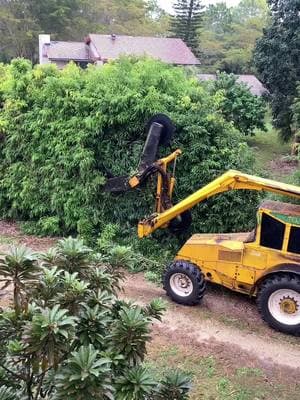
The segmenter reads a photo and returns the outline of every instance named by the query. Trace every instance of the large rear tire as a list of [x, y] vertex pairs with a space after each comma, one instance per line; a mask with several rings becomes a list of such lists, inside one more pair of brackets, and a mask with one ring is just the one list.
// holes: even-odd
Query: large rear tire
[[273, 328], [284, 333], [300, 336], [300, 277], [296, 275], [284, 273], [271, 276], [263, 281], [258, 290], [257, 301], [259, 311], [264, 321], [268, 323]]
[[204, 275], [196, 265], [182, 260], [177, 260], [167, 267], [163, 276], [163, 284], [168, 296], [177, 303], [185, 305], [196, 305], [200, 303], [205, 293], [206, 285]]

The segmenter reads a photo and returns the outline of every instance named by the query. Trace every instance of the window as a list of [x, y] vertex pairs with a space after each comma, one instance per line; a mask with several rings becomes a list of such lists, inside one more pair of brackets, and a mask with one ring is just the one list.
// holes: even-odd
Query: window
[[289, 240], [288, 245], [287, 251], [291, 252], [300, 254], [300, 228], [292, 226], [291, 228]]
[[285, 224], [277, 220], [266, 214], [262, 215], [261, 231], [261, 235], [260, 244], [265, 247], [281, 250], [282, 248], [285, 230]]

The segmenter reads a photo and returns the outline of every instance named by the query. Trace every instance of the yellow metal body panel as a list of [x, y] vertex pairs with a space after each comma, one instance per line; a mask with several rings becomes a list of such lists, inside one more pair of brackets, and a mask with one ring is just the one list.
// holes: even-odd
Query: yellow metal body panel
[[[288, 265], [292, 266], [300, 271], [300, 254], [289, 253], [286, 248], [290, 231], [290, 224], [286, 224], [282, 249], [278, 250], [261, 246], [260, 239], [261, 226], [259, 224], [256, 230], [256, 235], [249, 233], [223, 234], [196, 234], [192, 236], [178, 252], [175, 259], [184, 259], [198, 266], [204, 274], [207, 280], [224, 286], [239, 292], [255, 295], [256, 289], [256, 283], [264, 276], [273, 271], [273, 269], [281, 265]], [[271, 214], [271, 210], [260, 209], [258, 214]], [[260, 216], [257, 220], [261, 221]]]

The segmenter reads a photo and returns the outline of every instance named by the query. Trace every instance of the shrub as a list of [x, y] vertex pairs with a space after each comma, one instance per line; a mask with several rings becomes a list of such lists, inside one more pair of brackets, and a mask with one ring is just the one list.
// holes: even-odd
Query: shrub
[[189, 389], [189, 378], [177, 372], [159, 382], [155, 377], [155, 371], [151, 372], [142, 365], [146, 352], [146, 344], [150, 339], [150, 326], [154, 319], [160, 320], [165, 307], [159, 299], [144, 307], [118, 300], [116, 293], [120, 272], [112, 270], [111, 266], [97, 263], [97, 257], [79, 240], [70, 238], [60, 241], [58, 247], [45, 254], [34, 255], [26, 248], [18, 249], [14, 248], [0, 259], [0, 275], [4, 277], [4, 285], [12, 283], [14, 294], [13, 309], [0, 310], [0, 399], [14, 399], [39, 400], [45, 398], [50, 400], [61, 399], [80, 400], [84, 398], [90, 399], [151, 400], [168, 398], [167, 391], [171, 390], [177, 400], [186, 400]]
[[[103, 192], [107, 169], [115, 175], [131, 174], [136, 169], [146, 136], [144, 126], [149, 117], [158, 112], [166, 113], [174, 120], [177, 130], [174, 146], [181, 147], [184, 153], [177, 167], [178, 184], [174, 200], [181, 199], [230, 168], [251, 172], [253, 167], [253, 158], [242, 136], [231, 123], [226, 121], [222, 110], [228, 92], [220, 89], [211, 94], [195, 79], [187, 77], [184, 70], [167, 65], [155, 60], [125, 58], [99, 68], [92, 66], [83, 71], [72, 64], [60, 72], [54, 65], [32, 67], [29, 62], [21, 59], [13, 61], [5, 70], [5, 82], [1, 84], [0, 94], [3, 99], [3, 108], [0, 112], [0, 123], [6, 139], [0, 145], [0, 211], [2, 216], [31, 222], [25, 226], [31, 231], [34, 222], [35, 232], [43, 234], [79, 234], [85, 237], [95, 237], [108, 223], [117, 224], [121, 227], [117, 235], [122, 238], [133, 236], [137, 221], [153, 209], [153, 189], [135, 191], [116, 196]], [[194, 229], [200, 231], [227, 230], [238, 230], [248, 228], [257, 202], [257, 195], [236, 193], [211, 200], [194, 210]]]
[[221, 91], [224, 95], [223, 100], [221, 105], [222, 113], [227, 121], [232, 122], [235, 127], [242, 133], [246, 135], [253, 135], [256, 129], [266, 130], [265, 126], [266, 102], [264, 98], [253, 95], [250, 91], [246, 84], [237, 82], [237, 77], [232, 74], [226, 74], [225, 72], [217, 73], [217, 79], [209, 86], [211, 86], [210, 90], [214, 93]]

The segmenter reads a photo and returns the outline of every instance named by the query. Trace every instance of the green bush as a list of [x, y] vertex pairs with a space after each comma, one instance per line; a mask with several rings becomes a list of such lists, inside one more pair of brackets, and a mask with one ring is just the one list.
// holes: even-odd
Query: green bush
[[[178, 181], [175, 197], [178, 201], [230, 168], [252, 172], [253, 158], [241, 134], [224, 117], [223, 105], [226, 100], [227, 92], [222, 88], [211, 94], [195, 79], [187, 77], [183, 69], [173, 67], [154, 60], [125, 58], [100, 68], [92, 66], [83, 71], [72, 64], [60, 71], [53, 65], [32, 67], [29, 62], [21, 59], [15, 60], [0, 72], [6, 78], [0, 82], [0, 94], [3, 106], [0, 112], [0, 128], [6, 139], [0, 143], [0, 212], [2, 216], [24, 221], [27, 229], [42, 234], [79, 234], [86, 237], [93, 237], [109, 223], [117, 224], [121, 227], [117, 235], [123, 238], [135, 236], [135, 225], [139, 219], [153, 210], [153, 189], [135, 191], [117, 196], [103, 192], [107, 168], [115, 175], [131, 174], [136, 169], [146, 136], [144, 127], [146, 122], [154, 113], [161, 112], [168, 114], [175, 122], [177, 130], [174, 146], [183, 149], [183, 155], [178, 163], [177, 173]], [[236, 193], [211, 200], [195, 209], [193, 229], [204, 232], [216, 230], [224, 231], [246, 229], [251, 223], [257, 203], [257, 195]]]
[[0, 310], [0, 400], [22, 399], [27, 400], [56, 399], [80, 400], [85, 399], [114, 400], [148, 400], [169, 399], [168, 393], [172, 393], [172, 399], [187, 400], [190, 387], [190, 379], [185, 374], [175, 371], [170, 376], [156, 379], [155, 370], [151, 371], [143, 366], [147, 343], [150, 339], [151, 325], [154, 319], [160, 320], [165, 309], [164, 303], [159, 299], [153, 300], [149, 305], [142, 307], [119, 300], [116, 293], [123, 273], [108, 264], [98, 264], [96, 255], [79, 240], [70, 238], [60, 241], [57, 247], [46, 254], [34, 254], [27, 248], [12, 248], [10, 252], [0, 258], [0, 273], [4, 287], [12, 283], [14, 295], [12, 309]]
[[263, 97], [259, 97], [252, 94], [246, 84], [237, 82], [237, 77], [232, 74], [226, 74], [225, 72], [217, 73], [217, 79], [210, 84], [210, 89], [213, 94], [221, 90], [224, 94], [224, 99], [221, 106], [223, 115], [227, 121], [232, 122], [235, 127], [241, 132], [246, 135], [253, 135], [256, 129], [266, 130], [265, 125], [266, 101]]

